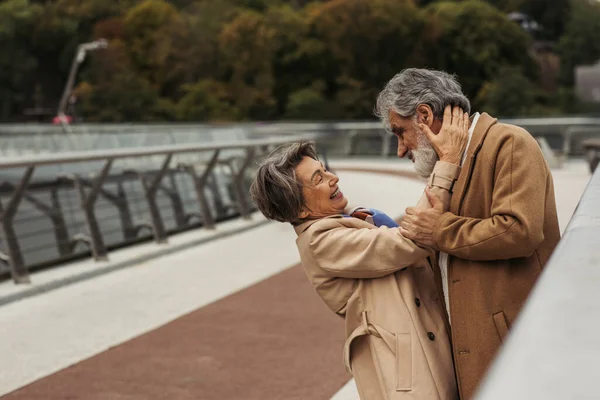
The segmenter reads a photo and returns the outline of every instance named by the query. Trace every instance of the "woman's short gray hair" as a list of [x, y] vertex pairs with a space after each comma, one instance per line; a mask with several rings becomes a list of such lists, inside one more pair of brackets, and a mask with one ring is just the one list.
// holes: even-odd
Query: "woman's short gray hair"
[[295, 169], [305, 156], [317, 160], [317, 155], [313, 144], [309, 142], [299, 142], [279, 147], [259, 164], [257, 174], [250, 188], [251, 197], [261, 213], [268, 219], [283, 222], [297, 223], [304, 204], [304, 199], [301, 182], [297, 179]]
[[374, 114], [379, 117], [387, 130], [391, 131], [389, 114], [392, 110], [402, 117], [413, 117], [416, 113], [416, 108], [421, 104], [426, 104], [430, 106], [435, 117], [442, 120], [444, 109], [447, 105], [458, 106], [465, 112], [470, 113], [470, 103], [468, 99], [462, 92], [461, 87], [455, 76], [442, 71], [425, 69], [409, 68], [402, 71], [394, 76], [386, 85], [378, 96]]

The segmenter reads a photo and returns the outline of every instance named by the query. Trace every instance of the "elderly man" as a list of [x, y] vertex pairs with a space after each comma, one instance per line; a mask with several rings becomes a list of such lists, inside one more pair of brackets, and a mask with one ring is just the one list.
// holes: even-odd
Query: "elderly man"
[[[449, 317], [456, 373], [462, 400], [471, 398], [493, 357], [503, 341], [540, 273], [560, 239], [552, 176], [537, 143], [531, 135], [522, 128], [501, 123], [486, 113], [475, 113], [471, 118], [467, 148], [462, 158], [462, 170], [455, 183], [449, 211], [445, 212], [438, 206], [421, 210], [409, 207], [401, 225], [401, 233], [416, 242], [438, 250], [445, 302]], [[415, 163], [415, 168], [421, 176], [428, 176], [438, 158], [429, 138], [438, 133], [446, 106], [453, 105], [470, 112], [470, 104], [454, 77], [444, 72], [424, 69], [406, 69], [391, 79], [377, 98], [376, 112], [386, 127], [398, 137], [398, 157], [407, 157]]]

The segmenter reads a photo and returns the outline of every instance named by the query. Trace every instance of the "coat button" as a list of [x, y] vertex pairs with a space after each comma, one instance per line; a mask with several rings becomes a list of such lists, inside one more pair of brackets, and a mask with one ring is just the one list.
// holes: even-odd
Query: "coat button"
[[421, 303], [419, 298], [415, 298], [415, 303], [417, 307], [420, 307]]
[[435, 336], [432, 332], [428, 332], [427, 335], [430, 340], [433, 341], [435, 340]]

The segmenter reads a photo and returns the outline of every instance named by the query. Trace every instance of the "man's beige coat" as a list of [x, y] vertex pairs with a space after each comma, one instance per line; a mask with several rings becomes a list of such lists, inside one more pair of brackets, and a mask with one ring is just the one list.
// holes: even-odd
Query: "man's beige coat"
[[552, 177], [538, 144], [529, 133], [518, 127], [499, 123], [484, 112], [475, 127], [465, 162], [453, 192], [449, 211], [442, 216], [434, 230], [434, 239], [439, 249], [449, 254], [448, 277], [449, 307], [454, 358], [461, 399], [469, 399], [508, 332], [541, 271], [560, 239]]
[[[296, 227], [298, 248], [306, 274], [319, 295], [332, 311], [345, 318], [347, 340], [344, 349], [344, 360], [347, 370], [354, 375], [361, 399], [372, 400], [410, 399], [415, 400], [453, 400], [458, 398], [446, 315], [443, 304], [439, 271], [432, 251], [421, 248], [401, 235], [398, 228], [378, 227], [359, 219], [337, 215], [305, 223]], [[450, 182], [457, 177], [460, 168], [439, 161], [434, 172], [437, 180]], [[434, 190], [447, 204], [450, 194], [435, 186]], [[417, 205], [423, 207], [429, 206], [426, 198]]]

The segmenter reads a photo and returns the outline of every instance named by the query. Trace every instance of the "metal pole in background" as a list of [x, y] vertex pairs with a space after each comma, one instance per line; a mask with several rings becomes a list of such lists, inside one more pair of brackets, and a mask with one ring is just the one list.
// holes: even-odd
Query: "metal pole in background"
[[72, 62], [69, 75], [62, 94], [57, 113], [61, 124], [66, 133], [70, 133], [68, 129], [68, 124], [66, 120], [65, 112], [68, 100], [72, 91], [79, 65], [84, 61], [86, 53], [85, 52], [108, 47], [108, 42], [104, 39], [100, 39], [95, 41], [78, 45], [75, 56]]

